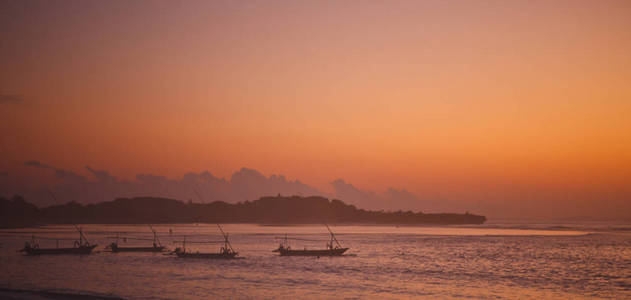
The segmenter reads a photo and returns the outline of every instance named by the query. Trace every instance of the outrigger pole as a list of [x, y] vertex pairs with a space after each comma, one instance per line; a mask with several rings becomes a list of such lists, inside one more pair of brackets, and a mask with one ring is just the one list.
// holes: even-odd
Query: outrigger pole
[[108, 236], [107, 238], [111, 239], [115, 239], [117, 244], [118, 244], [119, 239], [123, 239], [123, 242], [127, 242], [128, 239], [132, 240], [151, 241], [158, 246], [162, 246], [162, 245], [157, 234], [157, 231], [150, 225], [148, 225], [153, 233], [153, 239], [148, 238], [128, 237], [124, 236], [122, 237], [121, 238], [120, 233], [116, 233], [116, 236]]
[[183, 245], [182, 249], [185, 250], [185, 246], [187, 243], [190, 244], [218, 244], [226, 242], [224, 241], [186, 241], [186, 236], [182, 239], [184, 240], [176, 240], [172, 242], [175, 244], [181, 244]]
[[113, 239], [123, 239], [124, 241], [128, 240], [132, 240], [149, 241], [155, 241], [155, 239], [150, 238], [146, 238], [128, 237], [119, 237], [117, 232], [117, 236], [109, 236], [106, 238]]
[[325, 240], [317, 239], [313, 239], [295, 238], [290, 238], [286, 235], [283, 237], [275, 237], [275, 239], [279, 240], [291, 240], [306, 241], [317, 242], [321, 242]]

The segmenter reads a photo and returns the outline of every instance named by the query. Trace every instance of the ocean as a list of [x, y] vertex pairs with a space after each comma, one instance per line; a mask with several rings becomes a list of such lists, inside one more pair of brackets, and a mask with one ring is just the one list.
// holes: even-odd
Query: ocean
[[[292, 248], [323, 249], [330, 238], [324, 225], [276, 226], [245, 224], [227, 224], [222, 227], [229, 234], [231, 243], [242, 259], [224, 260], [182, 259], [172, 255], [149, 253], [110, 253], [103, 249], [114, 240], [107, 238], [116, 235], [132, 237], [153, 238], [147, 225], [80, 225], [90, 242], [99, 244], [94, 254], [81, 256], [66, 255], [29, 257], [17, 252], [32, 235], [50, 238], [74, 238], [78, 236], [73, 226], [54, 225], [37, 228], [0, 231], [0, 287], [119, 297], [130, 299], [387, 299], [432, 298], [536, 299], [631, 298], [631, 224], [611, 223], [568, 223], [564, 224], [492, 222], [479, 226], [404, 226], [336, 225], [331, 226], [342, 246], [350, 248], [343, 257], [281, 257], [271, 251], [279, 247], [279, 237], [289, 236]], [[179, 246], [173, 242], [186, 236], [187, 241], [218, 241], [222, 239], [216, 224], [154, 224], [163, 245], [173, 249]], [[204, 252], [218, 252], [220, 244], [187, 244], [188, 250]], [[128, 239], [126, 243], [119, 241], [121, 246], [150, 245], [151, 241]], [[57, 241], [40, 240], [40, 247], [56, 247]], [[72, 246], [72, 241], [61, 240], [60, 246]]]

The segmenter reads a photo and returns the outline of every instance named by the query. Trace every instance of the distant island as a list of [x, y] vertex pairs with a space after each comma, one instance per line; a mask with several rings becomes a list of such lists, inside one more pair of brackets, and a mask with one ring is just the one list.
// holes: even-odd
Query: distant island
[[151, 197], [120, 198], [112, 201], [84, 205], [76, 202], [40, 208], [15, 195], [12, 199], [0, 198], [0, 228], [25, 227], [50, 224], [93, 223], [97, 224], [190, 223], [238, 223], [283, 224], [349, 223], [362, 224], [435, 224], [439, 225], [458, 224], [483, 224], [486, 220], [485, 216], [471, 214], [441, 213], [426, 214], [421, 212], [403, 211], [391, 212], [363, 210], [336, 199], [330, 200], [319, 196], [305, 197], [296, 196], [286, 197], [281, 195], [273, 197], [262, 197], [258, 200], [241, 202], [234, 204], [218, 201], [204, 204], [188, 202], [165, 198]]

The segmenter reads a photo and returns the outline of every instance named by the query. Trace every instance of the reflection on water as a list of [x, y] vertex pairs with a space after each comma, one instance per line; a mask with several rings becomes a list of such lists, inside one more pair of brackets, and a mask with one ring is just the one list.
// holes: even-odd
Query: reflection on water
[[[186, 260], [160, 254], [99, 252], [88, 256], [55, 256], [25, 257], [15, 252], [31, 234], [48, 237], [65, 238], [78, 236], [72, 226], [49, 226], [41, 228], [4, 231], [0, 237], [0, 287], [39, 289], [114, 295], [134, 299], [271, 298], [373, 298], [448, 297], [557, 298], [602, 297], [631, 298], [631, 233], [623, 230], [591, 230], [589, 226], [460, 226], [432, 227], [360, 226], [336, 226], [332, 227], [343, 246], [351, 248], [348, 256], [328, 258], [302, 257], [280, 257], [271, 251], [279, 246], [275, 237], [287, 235], [306, 239], [292, 242], [293, 247], [324, 248], [328, 238], [325, 226], [267, 226], [226, 224], [223, 228], [229, 233], [233, 245], [245, 260]], [[220, 234], [214, 224], [155, 225], [163, 243], [173, 249], [176, 245], [171, 242], [186, 235], [188, 240], [220, 240]], [[115, 234], [149, 238], [153, 235], [147, 226], [127, 225], [82, 225], [91, 243], [99, 243], [100, 250], [111, 241], [106, 237]], [[194, 245], [194, 250], [217, 252], [219, 245]], [[146, 242], [129, 240], [126, 246], [141, 245]], [[40, 245], [54, 247], [55, 241], [42, 241]]]

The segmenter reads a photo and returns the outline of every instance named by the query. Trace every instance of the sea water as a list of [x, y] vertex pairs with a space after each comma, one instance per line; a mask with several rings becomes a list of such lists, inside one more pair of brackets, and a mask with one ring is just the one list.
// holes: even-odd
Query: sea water
[[[89, 241], [99, 245], [94, 254], [81, 256], [66, 255], [30, 257], [16, 252], [33, 235], [55, 239], [76, 238], [77, 234], [73, 226], [53, 225], [38, 228], [0, 231], [0, 287], [122, 297], [130, 299], [197, 299], [220, 298], [243, 299], [294, 299], [298, 298], [337, 299], [476, 298], [619, 298], [631, 298], [631, 225], [602, 223], [546, 224], [532, 223], [492, 223], [479, 226], [330, 226], [342, 246], [350, 248], [343, 257], [281, 257], [272, 252], [285, 236], [301, 240], [288, 240], [294, 249], [323, 249], [330, 238], [324, 225], [292, 226], [272, 226], [245, 224], [230, 224], [222, 225], [235, 249], [243, 259], [227, 260], [184, 259], [171, 255], [151, 253], [108, 253], [103, 247], [112, 242], [111, 236], [153, 238], [147, 225], [81, 225]], [[222, 237], [215, 224], [154, 224], [162, 244], [172, 249], [179, 246], [173, 241], [221, 241]], [[220, 244], [189, 244], [187, 250], [205, 252], [218, 252]], [[148, 246], [152, 241], [119, 239], [120, 246]], [[40, 247], [57, 247], [57, 241], [41, 239]], [[72, 246], [72, 241], [61, 240], [59, 246]]]

